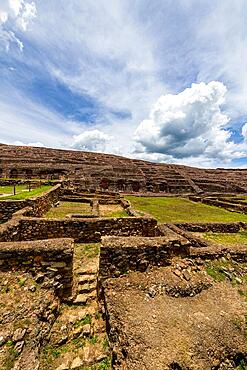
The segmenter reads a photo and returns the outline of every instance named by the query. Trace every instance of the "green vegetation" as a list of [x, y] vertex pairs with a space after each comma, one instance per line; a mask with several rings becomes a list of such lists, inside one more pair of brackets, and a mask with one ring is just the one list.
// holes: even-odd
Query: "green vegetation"
[[99, 252], [99, 244], [97, 243], [76, 243], [74, 252], [75, 254], [75, 258], [80, 260], [83, 259], [92, 259], [98, 256]]
[[76, 328], [87, 324], [91, 324], [92, 320], [92, 316], [88, 314], [88, 315], [85, 316], [82, 320], [78, 320], [74, 323], [74, 327]]
[[[0, 194], [9, 194], [13, 195], [14, 193], [14, 188], [13, 184], [12, 186], [7, 185], [9, 186], [0, 186]], [[15, 190], [16, 190], [16, 194], [24, 191], [28, 191], [29, 189], [27, 184], [23, 185], [16, 185]]]
[[20, 278], [18, 282], [19, 286], [22, 287], [24, 286], [27, 279], [24, 277], [22, 278]]
[[103, 348], [105, 349], [109, 348], [109, 343], [108, 336], [106, 335], [103, 341]]
[[90, 215], [91, 213], [91, 207], [89, 203], [69, 202], [60, 202], [58, 206], [50, 209], [46, 214], [45, 217], [48, 218], [65, 218], [67, 214], [73, 214]]
[[97, 335], [93, 335], [95, 336], [92, 336], [88, 339], [89, 343], [93, 344], [93, 345], [97, 343], [98, 339]]
[[124, 210], [120, 204], [116, 204], [114, 205], [110, 204], [108, 205], [101, 205], [99, 206], [100, 216], [103, 217], [116, 218], [129, 217], [129, 216], [125, 210]]
[[237, 366], [236, 370], [247, 370], [247, 361], [243, 359], [241, 361], [240, 359], [240, 364]]
[[2, 197], [0, 197], [0, 200], [10, 200], [8, 199], [17, 200], [23, 200], [28, 198], [33, 197], [40, 195], [46, 191], [52, 188], [50, 187], [52, 186], [48, 186], [44, 185], [40, 187], [32, 190], [30, 192], [27, 190], [26, 190], [15, 195], [11, 195]]
[[175, 197], [142, 197], [129, 196], [125, 197], [131, 202], [132, 207], [138, 211], [150, 214], [160, 222], [174, 223], [185, 222], [227, 222], [242, 221], [247, 222], [247, 215], [228, 211], [218, 207], [206, 205], [201, 203], [193, 202], [187, 199]]
[[[246, 270], [247, 263], [240, 263], [233, 260], [222, 257], [221, 259], [215, 260], [205, 262], [205, 268], [208, 275], [209, 275], [217, 282], [225, 280], [226, 278], [230, 280], [233, 285], [237, 285], [247, 282], [247, 277]], [[245, 291], [239, 289], [238, 291], [240, 295], [245, 295]]]
[[234, 245], [238, 244], [243, 245], [247, 245], [247, 231], [241, 231], [237, 233], [214, 233], [210, 232], [206, 233], [203, 233], [203, 237], [208, 240], [211, 240], [219, 244], [228, 245]]

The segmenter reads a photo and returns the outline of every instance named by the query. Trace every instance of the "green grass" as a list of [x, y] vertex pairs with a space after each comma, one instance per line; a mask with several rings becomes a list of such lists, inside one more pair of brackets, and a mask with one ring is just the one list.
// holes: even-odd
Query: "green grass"
[[[10, 185], [6, 186], [0, 186], [0, 194], [14, 194], [14, 186], [9, 186]], [[28, 191], [28, 185], [24, 184], [26, 185], [16, 185], [16, 194], [17, 194], [24, 191]]]
[[125, 197], [131, 202], [132, 207], [138, 211], [150, 214], [160, 222], [174, 223], [185, 222], [227, 222], [242, 221], [247, 222], [247, 215], [228, 211], [217, 207], [191, 201], [187, 199], [172, 197], [142, 197], [129, 196]]
[[243, 245], [247, 245], [247, 231], [241, 231], [237, 233], [211, 233], [213, 232], [204, 233], [202, 234], [205, 239], [213, 241], [219, 244], [228, 245], [234, 245], [238, 244]]
[[46, 214], [45, 217], [48, 218], [65, 218], [67, 214], [73, 214], [90, 215], [91, 213], [91, 207], [89, 203], [69, 202], [60, 202], [58, 206], [50, 209]]
[[75, 247], [74, 251], [75, 257], [80, 260], [83, 259], [89, 260], [92, 259], [96, 258], [99, 254], [99, 243], [76, 243], [74, 249]]
[[49, 186], [44, 185], [40, 187], [32, 190], [30, 192], [27, 190], [19, 193], [15, 195], [0, 197], [0, 200], [23, 200], [28, 198], [33, 197], [40, 195], [46, 191], [52, 188], [53, 187]]

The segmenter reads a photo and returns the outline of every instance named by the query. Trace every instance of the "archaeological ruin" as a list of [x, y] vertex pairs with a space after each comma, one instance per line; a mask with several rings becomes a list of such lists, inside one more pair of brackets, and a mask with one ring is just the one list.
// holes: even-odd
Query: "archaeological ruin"
[[0, 145], [0, 369], [13, 370], [110, 370], [202, 370], [247, 369], [247, 169], [201, 169], [187, 166], [153, 163], [106, 154], [19, 146]]

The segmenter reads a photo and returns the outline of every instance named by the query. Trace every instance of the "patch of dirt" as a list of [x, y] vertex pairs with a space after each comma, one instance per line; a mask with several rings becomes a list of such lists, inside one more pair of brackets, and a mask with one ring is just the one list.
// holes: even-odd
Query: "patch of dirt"
[[197, 266], [189, 260], [175, 260], [171, 266], [155, 269], [146, 273], [132, 272], [127, 276], [120, 278], [107, 280], [104, 284], [105, 299], [108, 317], [110, 341], [113, 349], [114, 369], [149, 370], [182, 369], [200, 370], [205, 369], [234, 369], [247, 359], [246, 322], [247, 305], [244, 295], [239, 291], [246, 291], [246, 283], [234, 285], [227, 279], [218, 283], [209, 276], [202, 265]]
[[128, 217], [128, 215], [121, 205], [119, 204], [110, 204], [106, 205], [99, 205], [100, 218], [101, 217]]

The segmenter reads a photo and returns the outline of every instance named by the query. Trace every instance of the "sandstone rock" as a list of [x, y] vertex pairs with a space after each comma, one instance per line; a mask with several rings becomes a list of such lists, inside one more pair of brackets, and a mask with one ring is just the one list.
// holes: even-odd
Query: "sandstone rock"
[[19, 343], [18, 341], [14, 347], [15, 351], [19, 354], [22, 352], [24, 344], [24, 341], [20, 341]]
[[186, 270], [183, 271], [183, 276], [186, 281], [189, 281], [191, 278], [190, 273]]
[[12, 337], [12, 341], [15, 342], [21, 341], [24, 337], [26, 333], [27, 329], [17, 328], [19, 329], [16, 329]]
[[181, 276], [181, 271], [178, 269], [177, 269], [173, 271], [174, 274], [179, 277]]
[[73, 360], [71, 365], [71, 369], [76, 370], [83, 366], [83, 362], [79, 356], [77, 357]]

